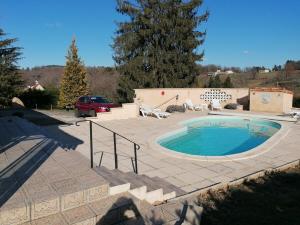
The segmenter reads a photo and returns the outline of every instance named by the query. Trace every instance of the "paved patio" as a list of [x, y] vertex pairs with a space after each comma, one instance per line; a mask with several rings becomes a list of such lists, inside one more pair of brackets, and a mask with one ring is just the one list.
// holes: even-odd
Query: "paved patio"
[[[14, 225], [21, 224], [25, 225], [74, 224], [110, 224], [130, 219], [131, 224], [156, 224], [154, 219], [160, 222], [177, 221], [181, 215], [180, 211], [184, 202], [179, 201], [161, 205], [156, 207], [146, 202], [136, 198], [132, 195], [119, 189], [117, 194], [112, 192], [111, 179], [107, 179], [95, 171], [90, 169], [89, 160], [77, 151], [77, 145], [87, 145], [79, 139], [52, 127], [53, 135], [49, 134], [43, 127], [39, 127], [23, 119], [16, 117], [0, 117], [0, 225]], [[167, 188], [171, 188], [170, 184], [165, 182], [167, 186], [163, 186], [161, 180], [153, 179], [154, 184], [149, 181], [150, 177], [140, 176], [139, 181], [144, 180], [138, 184], [145, 185], [150, 196], [151, 195], [160, 193], [168, 195]], [[119, 171], [111, 171], [117, 177], [121, 178]], [[122, 189], [123, 180], [121, 180], [120, 187], [116, 186]], [[58, 137], [64, 141], [59, 143]], [[131, 190], [138, 187], [133, 185]], [[74, 129], [80, 127], [69, 126]], [[177, 187], [172, 187], [173, 192]]]
[[[67, 210], [81, 205], [88, 201], [92, 198], [98, 200], [107, 195], [108, 191], [108, 184], [105, 180], [89, 167], [89, 160], [76, 151], [71, 151], [82, 141], [64, 134], [64, 136], [69, 138], [69, 144], [60, 144], [45, 134], [44, 130], [25, 120], [14, 117], [4, 117], [0, 119], [0, 184], [0, 225], [14, 224], [18, 224], [41, 218], [50, 215], [58, 213], [62, 210]], [[98, 194], [97, 196], [93, 195], [92, 191]]]
[[[228, 157], [226, 161], [222, 161], [200, 160], [180, 157], [175, 154], [168, 154], [155, 147], [154, 140], [161, 135], [180, 128], [180, 122], [201, 116], [206, 116], [207, 112], [189, 112], [174, 114], [167, 119], [159, 120], [151, 117], [101, 122], [101, 124], [133, 140], [141, 145], [141, 149], [138, 153], [138, 165], [139, 173], [147, 175], [151, 177], [157, 176], [164, 179], [188, 192], [191, 192], [221, 182], [226, 183], [239, 178], [243, 177], [261, 170], [278, 167], [292, 161], [300, 159], [300, 124], [291, 122], [282, 122], [286, 128], [282, 132], [278, 139], [272, 141], [268, 146], [268, 150], [261, 154], [249, 158], [247, 154], [243, 159], [237, 159]], [[114, 169], [113, 144], [113, 139], [112, 134], [99, 127], [94, 126], [94, 151], [97, 152], [94, 159], [95, 164], [99, 164], [102, 151], [103, 155], [101, 165], [110, 169]], [[47, 127], [55, 138], [65, 143], [70, 142], [64, 134], [65, 133], [76, 137], [83, 142], [79, 144], [74, 148], [89, 159], [89, 130], [88, 123], [83, 123], [78, 126], [60, 126], [61, 134], [56, 133], [58, 127]], [[133, 145], [117, 137], [119, 161], [119, 169], [125, 172], [129, 171], [133, 171], [130, 158], [133, 157]]]

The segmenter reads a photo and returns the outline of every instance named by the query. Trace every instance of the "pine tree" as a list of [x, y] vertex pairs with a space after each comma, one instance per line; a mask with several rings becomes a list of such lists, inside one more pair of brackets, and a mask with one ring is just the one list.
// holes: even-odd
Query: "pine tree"
[[73, 39], [66, 58], [66, 64], [60, 86], [59, 102], [58, 103], [59, 107], [63, 108], [69, 105], [73, 105], [80, 96], [88, 94], [89, 90], [88, 91], [87, 73], [83, 63], [78, 55], [78, 50], [75, 39]]
[[214, 79], [214, 88], [221, 88], [222, 84], [220, 78], [219, 74], [218, 76], [217, 74], [216, 77]]
[[3, 30], [0, 27], [0, 106], [9, 106], [13, 97], [17, 96], [19, 94], [20, 88], [23, 82], [19, 74], [18, 65], [17, 67], [17, 62], [20, 58], [21, 52], [20, 53], [21, 48], [12, 45], [18, 40], [15, 38], [4, 38], [5, 34]]
[[210, 75], [208, 86], [206, 87], [210, 88], [214, 88], [214, 78], [211, 76]]
[[192, 85], [198, 72], [197, 62], [201, 61], [203, 57], [203, 52], [199, 53], [197, 51], [198, 47], [204, 43], [205, 32], [201, 32], [196, 30], [208, 17], [208, 13], [201, 15], [197, 15], [197, 10], [202, 4], [202, 0], [140, 0], [132, 1], [118, 0], [117, 12], [128, 16], [129, 20], [118, 24], [117, 36], [115, 37], [113, 47], [115, 52], [114, 59], [118, 69], [121, 74], [118, 91], [121, 101], [132, 101], [134, 88], [173, 87], [188, 87]]
[[229, 77], [228, 75], [223, 84], [224, 89], [225, 88], [233, 88], [234, 87], [231, 81], [230, 75]]

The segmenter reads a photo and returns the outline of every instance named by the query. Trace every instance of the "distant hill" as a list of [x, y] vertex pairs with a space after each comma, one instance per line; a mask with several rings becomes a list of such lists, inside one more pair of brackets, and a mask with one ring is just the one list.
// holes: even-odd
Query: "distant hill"
[[[300, 98], [300, 70], [295, 70], [286, 77], [284, 71], [273, 71], [269, 73], [257, 73], [255, 76], [249, 72], [245, 72], [237, 73], [229, 75], [234, 86], [235, 87], [241, 87], [239, 88], [246, 87], [250, 88], [257, 87], [274, 87], [278, 86], [283, 87], [294, 92], [295, 96], [296, 97]], [[209, 78], [207, 75], [200, 75], [197, 79], [197, 87], [203, 87], [208, 84]], [[228, 75], [220, 75], [221, 80], [224, 81]]]
[[[114, 99], [116, 96], [117, 78], [120, 76], [114, 68], [106, 67], [87, 67], [88, 77], [90, 85], [91, 93], [97, 95], [103, 95], [109, 98]], [[41, 85], [46, 88], [48, 87], [55, 88], [59, 88], [60, 81], [64, 71], [64, 66], [52, 65], [47, 66], [35, 67], [31, 69], [22, 69], [21, 73], [26, 85], [32, 85], [37, 79]]]
[[[220, 77], [223, 82], [229, 75], [234, 86], [235, 87], [246, 87], [253, 88], [251, 87], [277, 86], [284, 87], [294, 92], [296, 98], [300, 98], [300, 70], [296, 70], [291, 72], [287, 78], [284, 71], [275, 71], [268, 73], [258, 73], [254, 76], [251, 72], [241, 72], [228, 75], [221, 75]], [[118, 72], [114, 68], [108, 67], [87, 67], [88, 77], [90, 84], [91, 93], [97, 95], [103, 95], [111, 99], [115, 99], [116, 97], [117, 80], [119, 76]], [[37, 67], [30, 69], [21, 70], [22, 76], [26, 83], [26, 85], [33, 84], [35, 80], [38, 80], [41, 85], [45, 87], [59, 87], [60, 80], [63, 74], [64, 66], [51, 65], [47, 66]], [[196, 81], [196, 87], [204, 87], [208, 84], [209, 78], [207, 75], [199, 75]]]

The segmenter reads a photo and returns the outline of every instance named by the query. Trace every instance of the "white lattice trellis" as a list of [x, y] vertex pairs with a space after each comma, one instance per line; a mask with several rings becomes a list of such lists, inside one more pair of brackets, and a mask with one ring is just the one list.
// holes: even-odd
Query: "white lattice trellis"
[[231, 94], [227, 94], [226, 92], [219, 89], [212, 89], [208, 91], [207, 91], [203, 94], [200, 95], [200, 99], [201, 99], [205, 101], [211, 102], [214, 98], [215, 99], [222, 101], [232, 100], [230, 99], [232, 99], [232, 95]]

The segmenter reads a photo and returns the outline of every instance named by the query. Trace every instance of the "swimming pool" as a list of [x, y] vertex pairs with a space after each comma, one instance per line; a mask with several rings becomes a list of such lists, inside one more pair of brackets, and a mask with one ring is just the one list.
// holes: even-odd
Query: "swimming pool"
[[272, 121], [253, 119], [248, 119], [237, 117], [203, 117], [205, 118], [200, 118], [189, 121], [183, 124], [185, 128], [163, 136], [157, 141], [161, 146], [170, 150], [191, 155], [206, 156], [223, 156], [241, 153], [254, 148], [262, 144], [277, 132], [281, 128], [280, 124]]

